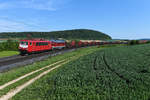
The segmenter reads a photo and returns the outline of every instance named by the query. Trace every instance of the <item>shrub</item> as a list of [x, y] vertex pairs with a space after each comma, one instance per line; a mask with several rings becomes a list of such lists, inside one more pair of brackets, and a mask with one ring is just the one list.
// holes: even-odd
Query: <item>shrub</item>
[[10, 39], [5, 42], [0, 43], [0, 51], [17, 51], [18, 49], [19, 42], [14, 41]]
[[139, 40], [131, 40], [130, 42], [129, 40], [129, 45], [134, 45], [139, 44]]

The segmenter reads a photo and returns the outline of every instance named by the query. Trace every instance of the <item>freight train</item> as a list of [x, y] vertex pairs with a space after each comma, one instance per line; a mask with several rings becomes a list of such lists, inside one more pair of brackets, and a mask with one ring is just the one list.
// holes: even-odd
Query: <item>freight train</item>
[[108, 41], [92, 40], [82, 40], [78, 41], [72, 40], [73, 41], [57, 40], [51, 40], [35, 39], [29, 39], [31, 40], [25, 39], [27, 40], [20, 40], [19, 47], [20, 55], [30, 54], [39, 52], [48, 51], [57, 50], [55, 49], [60, 50], [67, 48], [76, 48], [88, 46], [104, 45], [107, 44], [125, 44], [125, 42], [117, 41]]

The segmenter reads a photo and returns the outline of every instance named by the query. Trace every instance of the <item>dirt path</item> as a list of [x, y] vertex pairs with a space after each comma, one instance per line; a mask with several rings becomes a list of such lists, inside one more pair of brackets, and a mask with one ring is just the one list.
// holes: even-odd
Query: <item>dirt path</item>
[[5, 96], [4, 94], [1, 98], [0, 96], [0, 100], [8, 100], [12, 98], [14, 96], [19, 92], [31, 84], [38, 79], [50, 72], [54, 70], [55, 69], [56, 69], [65, 64], [69, 62], [70, 61], [66, 61], [66, 62], [60, 64], [46, 71], [45, 71], [34, 78], [31, 79], [25, 83], [17, 87], [13, 90], [9, 91]]
[[18, 81], [27, 77], [31, 75], [44, 69], [52, 66], [62, 62], [66, 60], [67, 59], [63, 60], [62, 60], [52, 64], [39, 69], [24, 75], [18, 78], [11, 81], [7, 83], [5, 83], [5, 84], [0, 86], [0, 90], [1, 90], [10, 85]]

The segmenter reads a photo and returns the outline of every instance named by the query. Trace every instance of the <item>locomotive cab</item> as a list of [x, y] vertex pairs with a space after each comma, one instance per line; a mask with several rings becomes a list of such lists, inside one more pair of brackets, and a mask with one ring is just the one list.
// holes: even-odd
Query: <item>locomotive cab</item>
[[21, 55], [23, 55], [27, 53], [28, 49], [29, 42], [27, 41], [20, 41], [19, 46], [19, 50]]

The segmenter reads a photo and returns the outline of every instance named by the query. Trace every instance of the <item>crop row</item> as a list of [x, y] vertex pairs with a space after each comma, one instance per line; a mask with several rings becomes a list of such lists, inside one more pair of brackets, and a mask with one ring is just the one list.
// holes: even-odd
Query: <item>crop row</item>
[[149, 100], [150, 98], [150, 77], [149, 79], [150, 71], [150, 59], [149, 53], [150, 55], [150, 49], [149, 51], [150, 44], [145, 44], [147, 45], [128, 46], [124, 47], [119, 47], [107, 48], [93, 53], [80, 58], [77, 60], [73, 62], [71, 62], [65, 65], [56, 71], [52, 73], [50, 73], [27, 88], [25, 89], [13, 98], [11, 99], [14, 100], [20, 100], [18, 99], [25, 100]]
[[[35, 63], [34, 64], [19, 68], [15, 68], [15, 69], [4, 73], [0, 73], [0, 84], [1, 86], [5, 84], [7, 84], [7, 82], [9, 82], [15, 79], [17, 79], [17, 78], [29, 73], [30, 72], [37, 70], [44, 67], [45, 66], [58, 61], [59, 60], [60, 60], [72, 57], [73, 56], [81, 56], [80, 53], [84, 54], [82, 55], [88, 54], [100, 49], [101, 48], [94, 47], [90, 47], [86, 49], [85, 48], [81, 49], [78, 50], [70, 53], [68, 53], [61, 55], [48, 59], [47, 60]], [[18, 86], [24, 83], [30, 79], [36, 76], [40, 73], [44, 71], [40, 71], [39, 73], [35, 73], [35, 74], [28, 77], [24, 79], [20, 80], [19, 81], [9, 85], [9, 86], [1, 90], [0, 91], [0, 96], [4, 95], [5, 94], [12, 89], [14, 89]]]

